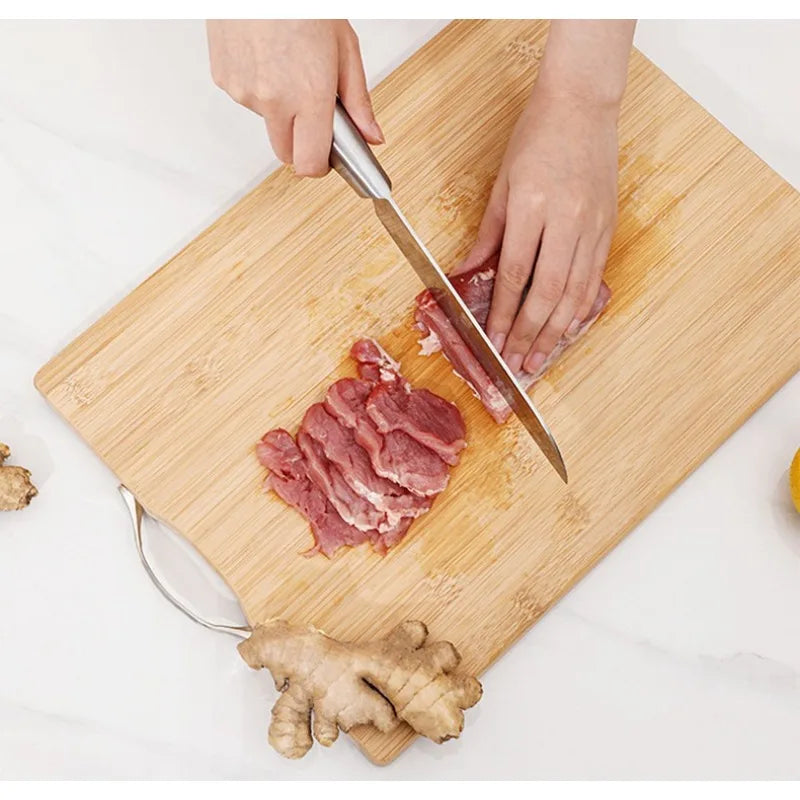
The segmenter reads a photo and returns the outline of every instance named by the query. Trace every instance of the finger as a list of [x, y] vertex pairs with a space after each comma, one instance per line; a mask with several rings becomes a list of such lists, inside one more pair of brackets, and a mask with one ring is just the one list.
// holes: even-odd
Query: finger
[[294, 116], [289, 114], [273, 115], [265, 118], [265, 124], [267, 129], [268, 137], [274, 153], [283, 164], [291, 164], [293, 159], [293, 138]]
[[528, 351], [523, 364], [525, 371], [535, 375], [566, 331], [574, 332], [582, 321], [577, 316], [578, 308], [584, 301], [593, 269], [596, 244], [596, 238], [587, 236], [579, 239], [562, 297], [552, 312]]
[[340, 62], [338, 91], [341, 101], [351, 118], [367, 141], [372, 144], [384, 144], [385, 137], [375, 117], [367, 84], [357, 37], [351, 27], [344, 40], [340, 52]]
[[515, 199], [510, 193], [506, 213], [506, 223], [504, 231], [498, 268], [486, 330], [497, 350], [503, 351], [520, 307], [521, 298], [532, 271], [543, 228], [543, 214], [539, 205], [531, 203], [527, 197]]
[[332, 137], [333, 111], [335, 99], [331, 97], [330, 101], [314, 108], [313, 110], [300, 113], [295, 117], [293, 135], [293, 162], [296, 174], [302, 177], [322, 177], [329, 171], [330, 154]]
[[501, 246], [505, 224], [507, 189], [507, 183], [503, 177], [499, 177], [494, 185], [480, 225], [476, 241], [466, 259], [453, 270], [453, 275], [468, 271], [480, 265], [499, 250]]
[[579, 306], [576, 313], [577, 318], [583, 321], [589, 316], [600, 289], [604, 271], [611, 245], [613, 236], [613, 229], [608, 229], [600, 238], [595, 249], [594, 260], [594, 267], [591, 273], [583, 302]]
[[577, 245], [577, 231], [571, 227], [558, 226], [554, 224], [544, 229], [540, 253], [535, 266], [532, 284], [524, 303], [516, 317], [508, 336], [503, 355], [511, 370], [519, 373], [524, 358], [563, 295]]

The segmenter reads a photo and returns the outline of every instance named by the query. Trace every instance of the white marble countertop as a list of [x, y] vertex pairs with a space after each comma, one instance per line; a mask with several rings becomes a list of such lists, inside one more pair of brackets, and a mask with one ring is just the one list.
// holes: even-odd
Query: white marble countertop
[[[235, 107], [209, 80], [203, 28], [200, 23], [0, 23], [0, 438], [13, 446], [16, 462], [30, 467], [42, 493], [24, 513], [0, 515], [0, 777], [372, 778], [800, 778], [800, 518], [791, 512], [785, 486], [787, 466], [800, 440], [800, 375], [781, 390], [485, 675], [485, 699], [469, 716], [465, 736], [444, 746], [421, 742], [383, 771], [371, 766], [345, 736], [331, 751], [317, 747], [301, 762], [285, 762], [266, 746], [265, 731], [274, 693], [267, 676], [247, 670], [227, 637], [203, 631], [181, 617], [155, 592], [138, 564], [114, 477], [36, 393], [31, 379], [40, 365], [183, 245], [275, 164], [258, 119]], [[799, 23], [641, 23], [636, 44], [793, 185], [800, 187]], [[439, 28], [435, 22], [359, 22], [370, 80], [376, 82]], [[159, 557], [170, 575], [169, 548], [162, 544]]]

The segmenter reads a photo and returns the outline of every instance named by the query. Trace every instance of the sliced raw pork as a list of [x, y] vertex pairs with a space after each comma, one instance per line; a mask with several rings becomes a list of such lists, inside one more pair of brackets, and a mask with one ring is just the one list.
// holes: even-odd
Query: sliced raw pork
[[345, 480], [339, 468], [327, 459], [321, 445], [301, 429], [297, 435], [297, 444], [305, 458], [308, 475], [331, 503], [345, 522], [363, 531], [368, 531], [386, 524], [386, 516], [367, 500], [355, 492]]
[[341, 547], [369, 541], [376, 552], [383, 554], [404, 537], [414, 519], [429, 510], [435, 496], [446, 487], [449, 477], [448, 464], [455, 464], [466, 441], [463, 419], [455, 406], [427, 390], [415, 390], [401, 374], [398, 365], [375, 341], [366, 339], [356, 343], [351, 351], [359, 366], [360, 379], [341, 379], [328, 388], [324, 403], [313, 404], [304, 415], [296, 440], [282, 428], [268, 432], [257, 445], [258, 460], [271, 471], [264, 484], [309, 519], [316, 543], [312, 551], [331, 556]]
[[[418, 296], [415, 317], [417, 326], [424, 334], [420, 341], [422, 355], [427, 355], [441, 350], [459, 376], [464, 379], [494, 419], [502, 424], [512, 412], [504, 399], [463, 341], [436, 302], [430, 292], [426, 290]], [[496, 256], [472, 270], [452, 277], [453, 286], [466, 302], [479, 324], [485, 327], [488, 317], [498, 260]], [[603, 282], [596, 299], [587, 317], [573, 334], [563, 336], [545, 362], [535, 374], [524, 372], [517, 376], [521, 386], [526, 389], [533, 385], [549, 368], [565, 349], [582, 337], [606, 307], [610, 298], [610, 288]]]
[[449, 473], [446, 462], [433, 450], [422, 444], [403, 430], [392, 430], [382, 433], [368, 411], [367, 404], [376, 386], [368, 381], [353, 379], [342, 379], [331, 386], [325, 400], [326, 407], [343, 425], [352, 430], [355, 440], [365, 450], [376, 473], [386, 479], [421, 497], [431, 497], [444, 490], [449, 479]]
[[273, 490], [288, 504], [294, 507], [309, 520], [316, 544], [306, 555], [318, 552], [330, 557], [342, 546], [354, 546], [377, 537], [346, 523], [318, 487], [309, 478], [305, 460], [302, 453], [289, 433], [281, 428], [267, 432], [257, 446], [258, 459], [270, 472], [265, 482], [266, 487]]
[[403, 432], [437, 454], [443, 460], [452, 466], [458, 463], [460, 451], [466, 446], [464, 420], [455, 405], [426, 389], [414, 389], [399, 371], [399, 366], [374, 340], [367, 339], [356, 342], [350, 353], [358, 361], [360, 376], [375, 383], [366, 401], [366, 411], [380, 433], [385, 434], [397, 431]]

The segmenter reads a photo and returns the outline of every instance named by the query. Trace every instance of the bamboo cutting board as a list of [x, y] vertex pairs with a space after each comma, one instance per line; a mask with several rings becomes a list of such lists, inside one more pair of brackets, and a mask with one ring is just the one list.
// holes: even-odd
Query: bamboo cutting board
[[[533, 391], [561, 447], [572, 479], [566, 488], [516, 423], [496, 427], [441, 357], [419, 357], [409, 315], [419, 284], [370, 211], [337, 176], [300, 182], [284, 169], [272, 175], [41, 370], [36, 385], [150, 511], [193, 542], [234, 588], [251, 622], [274, 615], [317, 625], [336, 637], [370, 637], [409, 617], [427, 620], [433, 635], [456, 643], [469, 670], [483, 671], [800, 367], [800, 199], [795, 191], [636, 51], [621, 120], [620, 221], [606, 274], [614, 297], [606, 314]], [[304, 411], [334, 379], [353, 372], [346, 351], [360, 335], [377, 336], [416, 385], [430, 387], [458, 404], [466, 419], [470, 444], [445, 493], [400, 546], [383, 559], [360, 547], [331, 560], [298, 556], [312, 542], [306, 521], [260, 488], [264, 475], [254, 456], [254, 443], [270, 427], [296, 428]], [[545, 40], [545, 22], [455, 22], [382, 83], [373, 94], [389, 143], [380, 153], [401, 206], [446, 269], [467, 254], [507, 138], [532, 84]], [[360, 729], [355, 738], [374, 762], [388, 763], [412, 740], [406, 728], [388, 736]]]

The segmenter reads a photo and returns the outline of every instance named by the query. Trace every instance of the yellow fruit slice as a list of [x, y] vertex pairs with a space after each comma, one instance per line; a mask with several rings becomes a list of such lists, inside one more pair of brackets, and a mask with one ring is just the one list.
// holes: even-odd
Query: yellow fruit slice
[[799, 448], [793, 459], [789, 472], [789, 480], [791, 496], [796, 509], [800, 514], [800, 450]]

